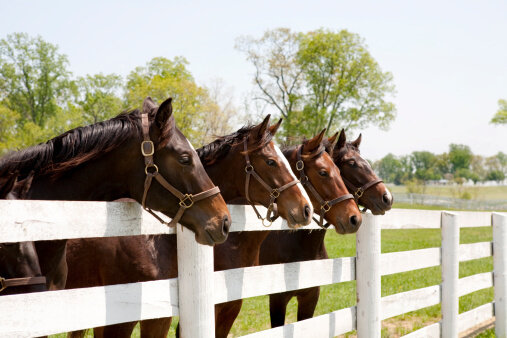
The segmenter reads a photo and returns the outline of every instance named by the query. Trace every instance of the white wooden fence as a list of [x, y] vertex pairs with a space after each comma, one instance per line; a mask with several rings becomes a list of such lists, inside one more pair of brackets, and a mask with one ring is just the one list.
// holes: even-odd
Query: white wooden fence
[[[357, 256], [351, 257], [255, 267], [213, 272], [213, 248], [196, 244], [193, 233], [180, 227], [176, 231], [161, 225], [135, 203], [75, 202], [53, 201], [0, 201], [0, 242], [11, 242], [39, 240], [177, 233], [179, 277], [167, 280], [0, 297], [0, 336], [38, 336], [131, 321], [180, 315], [183, 337], [214, 337], [214, 304], [245, 298], [321, 285], [345, 282], [357, 279], [357, 306], [336, 311], [282, 327], [254, 333], [247, 337], [331, 337], [356, 329], [359, 337], [380, 337], [381, 320], [442, 302], [443, 321], [413, 332], [405, 337], [456, 337], [461, 332], [496, 315], [496, 332], [498, 337], [506, 337], [507, 309], [507, 215], [498, 213], [472, 212], [449, 213], [436, 211], [394, 210], [383, 216], [364, 215], [363, 223], [357, 236]], [[442, 248], [436, 248], [380, 254], [380, 233], [380, 229], [442, 228]], [[381, 276], [433, 266], [442, 265], [443, 284], [382, 297], [380, 288]], [[493, 286], [495, 284], [495, 301], [458, 315], [458, 297], [477, 290]], [[258, 221], [249, 207], [229, 206], [233, 220], [232, 231], [266, 230]], [[491, 256], [494, 248], [494, 272], [484, 273], [458, 279], [459, 261]], [[493, 244], [489, 242], [459, 245], [459, 227], [492, 226], [494, 230]], [[276, 221], [269, 230], [284, 230], [289, 229], [280, 221]]]

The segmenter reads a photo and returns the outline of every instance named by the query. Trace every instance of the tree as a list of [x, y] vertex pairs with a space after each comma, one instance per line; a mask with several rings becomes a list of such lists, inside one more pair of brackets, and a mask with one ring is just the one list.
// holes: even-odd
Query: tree
[[506, 176], [505, 176], [504, 172], [497, 170], [492, 170], [487, 173], [486, 179], [489, 180], [496, 181], [500, 182], [504, 180]]
[[507, 100], [503, 100], [501, 98], [498, 102], [499, 107], [497, 112], [490, 122], [494, 124], [507, 124]]
[[106, 75], [101, 74], [89, 75], [77, 79], [78, 93], [77, 103], [82, 110], [82, 124], [91, 124], [108, 119], [120, 113], [122, 106], [122, 102], [118, 94], [123, 85], [121, 77], [115, 74], [110, 74]]
[[449, 160], [451, 164], [451, 169], [453, 173], [459, 173], [461, 168], [461, 173], [465, 172], [462, 170], [469, 170], [473, 154], [472, 153], [469, 146], [457, 144], [450, 144], [449, 149]]
[[32, 38], [24, 33], [16, 33], [9, 35], [4, 39], [0, 40], [0, 99], [5, 106], [20, 115], [18, 123], [32, 122], [40, 127], [44, 127], [46, 120], [58, 113], [60, 104], [65, 100], [68, 94], [68, 82], [70, 74], [67, 70], [68, 61], [66, 56], [58, 53], [57, 46], [45, 41], [40, 37]]
[[435, 155], [430, 152], [426, 151], [415, 151], [411, 154], [410, 159], [412, 168], [415, 170], [414, 174], [417, 179], [423, 181], [432, 180], [436, 180], [442, 177], [439, 174], [438, 168], [436, 168], [436, 163], [437, 159]]
[[245, 53], [255, 69], [254, 81], [260, 93], [256, 98], [275, 108], [286, 121], [283, 126], [285, 136], [300, 135], [310, 136], [325, 127], [330, 131], [343, 127], [348, 128], [365, 127], [370, 124], [386, 128], [395, 117], [395, 106], [384, 98], [394, 93], [391, 74], [381, 71], [379, 66], [369, 53], [362, 39], [357, 35], [344, 30], [337, 33], [321, 29], [316, 31], [305, 33], [296, 33], [284, 28], [268, 31], [259, 39], [245, 37], [239, 38], [236, 48]]

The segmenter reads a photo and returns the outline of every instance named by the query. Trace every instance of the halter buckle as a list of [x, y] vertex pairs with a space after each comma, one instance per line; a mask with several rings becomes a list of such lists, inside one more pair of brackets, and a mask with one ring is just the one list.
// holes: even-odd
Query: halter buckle
[[5, 278], [1, 277], [0, 278], [0, 292], [1, 292], [7, 288], [7, 285], [5, 285], [5, 280], [6, 282]]
[[322, 209], [326, 212], [330, 211], [331, 207], [328, 202], [329, 201], [325, 201], [324, 204], [321, 205], [321, 209]]
[[[183, 199], [180, 200], [179, 205], [184, 208], [187, 209], [194, 205], [193, 195], [191, 194], [185, 194]], [[191, 204], [186, 204], [189, 203]]]
[[[141, 146], [141, 151], [143, 156], [145, 157], [152, 156], [154, 153], [155, 148], [153, 142], [150, 140], [144, 141], [142, 141]], [[149, 151], [145, 151], [145, 145], [149, 145]]]
[[[148, 174], [154, 175], [154, 174], [159, 172], [158, 166], [154, 164], [148, 164], [147, 166], [146, 164], [145, 171], [146, 175], [150, 175]], [[154, 171], [152, 172], [150, 172], [147, 170], [151, 168], [154, 168]]]
[[253, 172], [254, 170], [253, 166], [251, 164], [247, 164], [245, 168], [245, 172], [248, 173]]
[[362, 187], [358, 188], [357, 191], [353, 194], [355, 194], [357, 199], [361, 198], [364, 192], [364, 189], [363, 191]]
[[270, 193], [270, 195], [271, 197], [276, 199], [277, 198], [280, 196], [280, 191], [277, 188], [273, 189]]
[[296, 168], [299, 172], [300, 171], [304, 169], [304, 162], [302, 160], [298, 160], [296, 163]]

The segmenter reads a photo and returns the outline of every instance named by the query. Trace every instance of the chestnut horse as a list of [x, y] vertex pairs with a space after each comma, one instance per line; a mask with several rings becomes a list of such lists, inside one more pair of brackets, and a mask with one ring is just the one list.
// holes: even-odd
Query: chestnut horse
[[[0, 295], [5, 295], [43, 291], [46, 291], [46, 280], [41, 274], [38, 258], [33, 242], [22, 242], [18, 243], [0, 243]], [[17, 173], [10, 176], [0, 177], [0, 199], [14, 199], [11, 193], [17, 178]], [[22, 193], [29, 187], [22, 186]], [[30, 184], [28, 179], [26, 185]]]
[[[350, 192], [354, 194], [359, 203], [369, 209], [376, 215], [383, 214], [391, 208], [393, 200], [389, 191], [374, 172], [368, 162], [361, 157], [359, 151], [361, 136], [351, 143], [347, 143], [345, 133], [342, 129], [337, 144], [333, 147], [336, 135], [329, 139], [326, 145], [327, 151], [332, 154], [334, 162], [339, 168], [342, 176]], [[287, 263], [300, 261], [322, 259], [328, 258], [324, 243], [325, 230], [319, 230], [313, 231], [302, 230], [295, 232], [289, 232], [277, 231], [271, 232], [262, 245], [260, 255], [260, 264], [268, 264]], [[274, 294], [270, 295], [270, 317], [272, 327], [283, 326], [285, 321], [286, 309], [288, 303], [292, 297], [297, 297], [298, 303], [297, 321], [304, 320], [312, 317], [319, 298], [320, 286], [304, 289]], [[336, 228], [337, 233], [347, 233], [342, 229]]]
[[[149, 210], [157, 210], [170, 217], [180, 217], [180, 223], [195, 232], [197, 242], [209, 245], [225, 241], [231, 221], [227, 207], [222, 197], [206, 173], [195, 151], [181, 132], [177, 129], [172, 111], [172, 99], [165, 100], [159, 108], [148, 97], [144, 102], [143, 109], [121, 114], [109, 120], [71, 130], [44, 143], [7, 155], [0, 160], [0, 177], [17, 171], [23, 180], [33, 173], [32, 185], [26, 194], [26, 199], [57, 200], [94, 200], [109, 201], [121, 198], [133, 198]], [[48, 289], [62, 289], [65, 285], [67, 270], [65, 259], [66, 240], [54, 241], [40, 241], [35, 243], [41, 269], [46, 278]]]
[[[313, 213], [308, 196], [297, 180], [279, 149], [271, 142], [282, 121], [270, 127], [268, 115], [258, 126], [245, 127], [230, 135], [221, 137], [210, 144], [198, 149], [197, 152], [208, 174], [220, 189], [226, 201], [233, 201], [239, 199], [248, 200], [253, 204], [260, 204], [272, 209], [274, 213], [286, 219], [290, 227], [309, 224]], [[162, 235], [158, 236], [143, 236], [100, 239], [89, 239], [69, 240], [67, 258], [69, 269], [67, 288], [75, 288], [164, 279], [177, 277], [176, 240], [174, 235]], [[141, 321], [142, 337], [166, 337], [171, 323], [171, 318]], [[96, 337], [129, 337], [137, 322], [131, 322], [94, 329]], [[243, 260], [249, 258], [222, 256], [215, 251], [216, 262], [233, 259]], [[271, 197], [275, 188], [280, 192], [275, 200]], [[84, 331], [70, 333], [75, 337], [82, 336]], [[256, 177], [247, 178], [255, 172]], [[248, 260], [240, 264], [249, 265]], [[260, 242], [255, 250], [259, 250]]]
[[[325, 220], [344, 232], [356, 232], [361, 223], [361, 216], [356, 204], [347, 190], [338, 170], [329, 154], [325, 152], [322, 145], [325, 129], [320, 134], [298, 146], [288, 148], [283, 151], [284, 155], [288, 160], [294, 173], [300, 176], [303, 181], [311, 182], [312, 189], [309, 184], [303, 184], [308, 192], [315, 210], [329, 210], [322, 214]], [[259, 265], [259, 253], [262, 243], [271, 232], [265, 231], [246, 231], [231, 233], [228, 239], [225, 243], [215, 246], [215, 271]], [[216, 337], [227, 337], [230, 330], [241, 309], [242, 299], [234, 301], [215, 305], [216, 328], [215, 333]], [[322, 201], [329, 202], [329, 207], [324, 206]], [[307, 178], [301, 176], [302, 171]], [[300, 151], [302, 156], [297, 156]]]

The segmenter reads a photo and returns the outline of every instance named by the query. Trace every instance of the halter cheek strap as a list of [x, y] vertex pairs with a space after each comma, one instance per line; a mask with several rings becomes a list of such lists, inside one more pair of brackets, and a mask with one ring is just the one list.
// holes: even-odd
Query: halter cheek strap
[[[194, 195], [192, 194], [183, 194], [178, 189], [173, 186], [160, 174], [157, 166], [154, 162], [153, 157], [155, 151], [155, 147], [149, 136], [149, 125], [148, 114], [142, 114], [142, 120], [143, 140], [141, 144], [141, 151], [144, 158], [146, 179], [144, 185], [144, 191], [142, 199], [142, 207], [156, 218], [159, 222], [173, 228], [178, 223], [186, 209], [192, 207], [194, 203], [206, 198], [220, 193], [220, 189], [216, 186], [210, 189]], [[153, 178], [168, 191], [179, 199], [179, 208], [173, 219], [169, 222], [165, 221], [146, 206], [146, 200], [148, 192], [152, 182]]]
[[[256, 172], [250, 161], [248, 153], [247, 138], [245, 138], [244, 143], [244, 151], [246, 163], [245, 170], [246, 174], [245, 187], [245, 195], [248, 202], [253, 208], [256, 214], [258, 219], [262, 221], [263, 226], [267, 227], [271, 226], [272, 222], [278, 217], [278, 211], [277, 207], [276, 200], [280, 195], [283, 191], [298, 183], [298, 180], [294, 180], [278, 188], [271, 188]], [[261, 216], [254, 203], [250, 199], [249, 193], [250, 177], [252, 176], [269, 192], [270, 196], [270, 201], [268, 207], [267, 213], [265, 218]]]
[[[344, 177], [342, 177], [343, 180], [349, 191], [353, 191], [354, 197], [356, 201], [356, 203], [359, 203], [359, 199], [363, 196], [364, 192], [375, 185], [383, 182], [384, 181], [380, 179], [376, 179], [371, 181], [360, 187], [357, 187], [349, 181]], [[367, 210], [367, 207], [363, 207], [365, 208], [361, 211], [364, 212]]]
[[320, 218], [318, 221], [314, 216], [313, 218], [316, 223], [322, 228], [326, 229], [329, 227], [329, 223], [323, 224], [325, 214], [336, 204], [349, 199], [354, 199], [353, 194], [345, 194], [336, 198], [332, 200], [324, 200], [321, 196], [317, 191], [310, 181], [304, 170], [304, 162], [302, 158], [302, 153], [303, 145], [300, 145], [297, 150], [297, 156], [296, 169], [299, 173], [300, 177], [300, 181], [313, 195], [317, 200], [320, 205], [320, 212], [319, 214]]
[[39, 285], [46, 284], [46, 278], [43, 276], [40, 276], [36, 277], [32, 277], [16, 278], [6, 279], [2, 277], [0, 277], [0, 292], [1, 292], [7, 288], [10, 287], [26, 286], [31, 285]]

